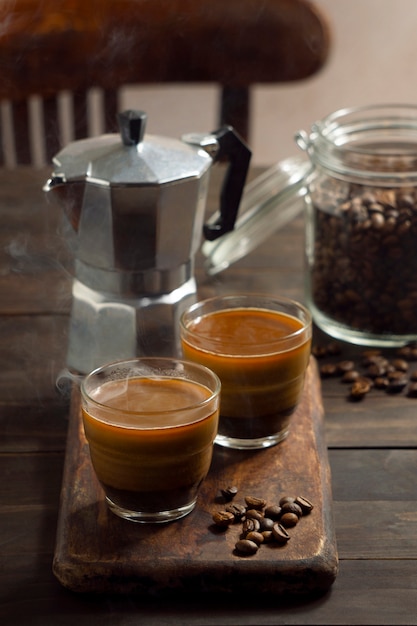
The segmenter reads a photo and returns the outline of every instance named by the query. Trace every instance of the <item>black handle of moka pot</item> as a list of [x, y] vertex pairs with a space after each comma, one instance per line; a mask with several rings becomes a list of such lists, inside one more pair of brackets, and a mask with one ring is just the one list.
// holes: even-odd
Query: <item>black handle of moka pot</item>
[[225, 126], [212, 133], [213, 138], [217, 140], [218, 148], [214, 157], [214, 161], [227, 160], [229, 163], [224, 179], [220, 197], [219, 217], [212, 223], [206, 223], [203, 228], [204, 235], [207, 240], [212, 241], [232, 230], [234, 227], [248, 171], [252, 153], [247, 145], [231, 126]]

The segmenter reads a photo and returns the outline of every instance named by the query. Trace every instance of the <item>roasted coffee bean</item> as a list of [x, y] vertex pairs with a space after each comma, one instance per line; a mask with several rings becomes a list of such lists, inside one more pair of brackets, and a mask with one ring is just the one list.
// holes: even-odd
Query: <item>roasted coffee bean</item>
[[415, 343], [411, 343], [404, 346], [402, 347], [397, 350], [397, 355], [402, 358], [404, 358], [408, 361], [413, 361], [417, 360], [417, 347]]
[[328, 352], [325, 346], [313, 346], [312, 351], [313, 356], [314, 356], [318, 359], [322, 358], [328, 355]]
[[264, 537], [262, 533], [258, 531], [251, 531], [246, 535], [245, 539], [251, 541], [255, 542], [258, 546], [261, 545], [264, 541]]
[[301, 509], [303, 513], [303, 515], [306, 515], [310, 513], [313, 509], [313, 505], [310, 501], [305, 498], [301, 496], [297, 496], [295, 501]]
[[377, 377], [376, 379], [375, 377], [374, 384], [375, 388], [378, 389], [386, 390], [389, 384], [389, 379], [386, 377]]
[[389, 381], [404, 380], [402, 379], [406, 378], [405, 373], [401, 371], [393, 369], [387, 373], [387, 377]]
[[287, 531], [282, 524], [278, 523], [275, 523], [272, 531], [275, 542], [276, 541], [279, 543], [286, 543], [290, 538], [290, 536]]
[[264, 517], [260, 520], [260, 530], [263, 531], [268, 530], [272, 530], [272, 528], [275, 522], [276, 521], [268, 517]]
[[392, 364], [396, 370], [403, 372], [407, 372], [409, 367], [408, 362], [404, 359], [393, 359]]
[[226, 511], [218, 511], [213, 514], [212, 518], [214, 523], [218, 526], [225, 527], [227, 527], [233, 523], [235, 518], [233, 514]]
[[373, 363], [367, 367], [366, 372], [367, 376], [374, 379], [386, 375], [388, 370], [388, 364], [380, 363]]
[[263, 515], [260, 510], [254, 509], [247, 509], [246, 512], [246, 518], [249, 519], [255, 519], [259, 521], [260, 521], [263, 519]]
[[264, 538], [264, 543], [268, 543], [272, 541], [274, 538], [273, 531], [271, 530], [265, 530], [261, 532]]
[[359, 377], [356, 382], [363, 383], [364, 386], [368, 386], [369, 388], [369, 392], [374, 386], [374, 380], [369, 377], [365, 375]]
[[279, 505], [282, 507], [285, 504], [289, 502], [294, 502], [296, 498], [295, 496], [291, 496], [287, 495], [282, 497], [281, 497], [279, 501]]
[[347, 384], [355, 382], [360, 376], [360, 373], [356, 370], [353, 369], [344, 373], [341, 379], [342, 382]]
[[395, 394], [398, 393], [402, 392], [407, 385], [408, 381], [407, 377], [405, 376], [402, 376], [398, 377], [394, 377], [389, 379], [389, 381], [388, 385], [386, 389], [387, 393]]
[[338, 342], [329, 342], [328, 344], [324, 345], [315, 344], [312, 348], [312, 354], [318, 359], [322, 358], [326, 356], [337, 356], [342, 352], [342, 348]]
[[409, 355], [411, 351], [411, 350], [410, 346], [403, 346], [397, 349], [397, 355], [400, 357], [402, 357], [408, 360]]
[[326, 363], [328, 364], [323, 364], [320, 368], [320, 373], [321, 377], [325, 378], [334, 377], [338, 375], [337, 365], [330, 363]]
[[381, 211], [376, 211], [371, 215], [371, 225], [373, 228], [378, 230], [383, 228], [385, 224], [385, 218], [382, 212], [383, 209], [381, 207]]
[[371, 385], [369, 381], [363, 378], [360, 378], [352, 384], [350, 391], [350, 395], [351, 399], [356, 400], [361, 400], [368, 394], [371, 389]]
[[259, 546], [253, 541], [246, 539], [241, 539], [236, 542], [235, 547], [236, 551], [241, 554], [244, 555], [251, 555], [255, 554], [258, 550]]
[[414, 204], [414, 200], [412, 195], [408, 193], [404, 192], [400, 192], [398, 195], [397, 199], [397, 203], [399, 207], [402, 207], [413, 208]]
[[282, 515], [281, 514], [280, 523], [285, 527], [291, 527], [295, 526], [298, 522], [299, 520], [299, 516], [295, 513], [291, 512], [287, 512]]
[[281, 506], [272, 504], [274, 505], [268, 505], [265, 509], [264, 513], [266, 518], [270, 518], [273, 520], [278, 520], [280, 516], [282, 511]]
[[[282, 514], [288, 513], [293, 513], [300, 517], [302, 516], [303, 512], [300, 506], [295, 501], [293, 502], [288, 502], [283, 504], [282, 509]], [[282, 515], [281, 516], [280, 520], [281, 518], [282, 520]]]
[[259, 531], [260, 529], [260, 524], [259, 520], [258, 520], [250, 518], [244, 521], [242, 528], [242, 530], [245, 535], [250, 532], [255, 531]]
[[375, 365], [376, 365], [382, 368], [387, 367], [389, 364], [389, 360], [381, 355], [375, 355], [373, 356], [368, 356], [366, 359], [363, 363], [363, 365], [367, 368], [371, 367]]
[[252, 509], [262, 510], [266, 505], [266, 500], [264, 499], [252, 496], [245, 496], [245, 503], [246, 501], [247, 508]]
[[246, 507], [240, 504], [236, 503], [231, 503], [225, 507], [225, 510], [233, 514], [236, 521], [240, 520], [245, 516], [246, 512]]
[[238, 492], [238, 488], [235, 486], [229, 486], [221, 490], [221, 493], [223, 497], [226, 501], [230, 501], [231, 500], [235, 497]]
[[363, 350], [361, 357], [362, 357], [362, 361], [365, 366], [370, 364], [373, 360], [376, 357], [380, 357], [381, 355], [381, 350], [376, 348], [373, 349]]
[[336, 364], [337, 373], [340, 374], [344, 374], [344, 373], [352, 371], [354, 368], [354, 362], [350, 360], [344, 360]]

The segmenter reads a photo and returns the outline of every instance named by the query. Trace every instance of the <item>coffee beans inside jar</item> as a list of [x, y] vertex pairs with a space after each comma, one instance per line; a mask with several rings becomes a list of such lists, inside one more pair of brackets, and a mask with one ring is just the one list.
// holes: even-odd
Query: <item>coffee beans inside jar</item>
[[376, 189], [352, 184], [344, 186], [345, 194], [340, 197], [340, 184], [335, 195], [335, 202], [329, 211], [329, 182], [327, 179], [326, 202], [322, 205], [320, 188], [314, 195], [314, 231], [313, 254], [310, 268], [311, 296], [313, 307], [323, 315], [351, 329], [375, 335], [414, 335], [417, 331], [417, 193], [412, 189]]

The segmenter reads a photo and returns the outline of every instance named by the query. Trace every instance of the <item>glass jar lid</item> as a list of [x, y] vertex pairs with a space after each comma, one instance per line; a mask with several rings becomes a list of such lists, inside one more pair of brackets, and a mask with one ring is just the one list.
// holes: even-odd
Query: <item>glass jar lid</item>
[[[292, 157], [277, 163], [245, 186], [234, 230], [213, 241], [204, 241], [201, 250], [206, 259], [204, 268], [209, 275], [217, 274], [247, 255], [267, 239], [270, 235], [293, 219], [303, 210], [304, 204], [303, 198], [306, 193], [309, 176], [313, 170], [312, 164], [301, 157]], [[215, 221], [218, 216], [216, 212], [209, 221]]]

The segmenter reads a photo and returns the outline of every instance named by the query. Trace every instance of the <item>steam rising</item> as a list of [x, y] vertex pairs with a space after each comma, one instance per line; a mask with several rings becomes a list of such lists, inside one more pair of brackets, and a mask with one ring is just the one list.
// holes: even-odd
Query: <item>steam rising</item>
[[66, 368], [59, 372], [56, 381], [56, 387], [61, 396], [65, 400], [70, 400], [71, 395], [71, 391], [74, 385], [80, 386], [85, 375], [80, 375], [72, 372]]

